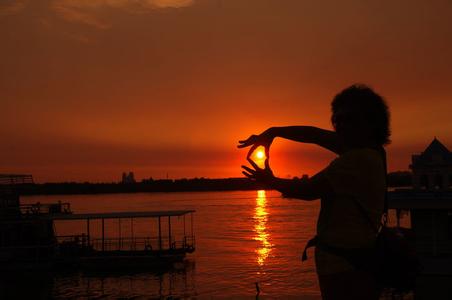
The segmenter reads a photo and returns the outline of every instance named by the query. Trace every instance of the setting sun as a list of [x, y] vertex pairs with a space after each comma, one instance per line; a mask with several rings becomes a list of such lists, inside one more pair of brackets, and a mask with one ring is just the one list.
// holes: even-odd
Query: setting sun
[[265, 152], [265, 148], [262, 146], [258, 146], [252, 154], [251, 157], [253, 161], [257, 164], [259, 168], [264, 168], [265, 166], [265, 161], [267, 158]]

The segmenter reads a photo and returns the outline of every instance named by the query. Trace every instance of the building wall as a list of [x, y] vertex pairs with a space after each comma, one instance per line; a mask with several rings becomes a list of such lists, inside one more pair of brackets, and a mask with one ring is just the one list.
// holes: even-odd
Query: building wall
[[452, 212], [445, 210], [411, 210], [411, 217], [412, 227], [416, 236], [416, 251], [420, 254], [436, 256], [447, 255], [452, 255]]
[[418, 189], [434, 190], [438, 189], [441, 190], [450, 189], [451, 187], [452, 167], [437, 167], [421, 168], [413, 167], [413, 188]]

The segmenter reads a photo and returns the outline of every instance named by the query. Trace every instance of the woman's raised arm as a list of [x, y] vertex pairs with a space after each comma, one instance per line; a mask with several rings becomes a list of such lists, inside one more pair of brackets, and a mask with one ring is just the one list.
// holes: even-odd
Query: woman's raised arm
[[311, 126], [289, 126], [285, 127], [272, 127], [257, 135], [251, 135], [248, 139], [239, 141], [238, 147], [241, 148], [252, 146], [249, 152], [250, 155], [254, 150], [256, 148], [261, 145], [268, 149], [274, 138], [279, 137], [299, 142], [316, 144], [337, 154], [341, 154], [344, 150], [344, 146], [342, 141], [336, 132]]

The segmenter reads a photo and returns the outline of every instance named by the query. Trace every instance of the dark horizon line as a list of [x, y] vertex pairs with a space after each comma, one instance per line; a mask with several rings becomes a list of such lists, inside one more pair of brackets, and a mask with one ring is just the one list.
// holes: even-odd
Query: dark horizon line
[[[150, 180], [153, 181], [180, 181], [189, 180], [187, 181], [196, 180], [233, 180], [246, 179], [246, 177], [205, 177], [203, 176], [199, 177], [191, 177], [169, 178], [158, 178], [158, 179], [150, 177], [135, 181], [136, 184], [144, 183]], [[37, 182], [33, 183], [38, 185], [49, 184], [125, 184], [120, 181], [122, 180], [114, 181], [92, 181], [82, 180], [78, 181], [72, 180], [67, 181], [57, 181]], [[388, 176], [394, 176], [400, 174], [412, 174], [412, 172], [408, 170], [398, 170], [396, 171], [388, 172]], [[296, 176], [286, 176], [286, 178], [298, 179], [302, 177]], [[305, 174], [302, 175], [305, 176]]]
[[[232, 178], [211, 179], [202, 178], [162, 179], [145, 179], [139, 182], [129, 182], [124, 183], [120, 182], [108, 183], [92, 183], [86, 182], [82, 183], [74, 182], [52, 183], [34, 183], [17, 187], [21, 195], [57, 195], [80, 194], [96, 194], [119, 193], [136, 193], [159, 192], [190, 192], [213, 191], [228, 191], [251, 190], [257, 190], [266, 189], [266, 185], [256, 182], [244, 177]], [[397, 171], [388, 174], [388, 187], [406, 187], [412, 185], [412, 179], [411, 172], [405, 171]]]

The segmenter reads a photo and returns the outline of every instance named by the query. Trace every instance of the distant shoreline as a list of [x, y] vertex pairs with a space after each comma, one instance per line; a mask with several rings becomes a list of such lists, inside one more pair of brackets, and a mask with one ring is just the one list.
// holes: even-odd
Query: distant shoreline
[[73, 182], [53, 183], [33, 184], [21, 187], [19, 191], [20, 195], [55, 195], [100, 194], [133, 193], [171, 192], [190, 192], [213, 191], [255, 190], [258, 189], [264, 189], [263, 185], [244, 178], [211, 179], [201, 178], [195, 178], [193, 179], [177, 179], [145, 180], [141, 182], [131, 183], [81, 183]]
[[[72, 182], [54, 183], [32, 184], [18, 188], [21, 195], [55, 195], [100, 194], [134, 193], [172, 192], [232, 191], [265, 189], [264, 185], [258, 183], [245, 178], [228, 178], [220, 179], [198, 178], [190, 179], [165, 179], [155, 180], [149, 179], [134, 183], [91, 183], [87, 182], [83, 183]], [[411, 172], [404, 172], [393, 172], [388, 174], [388, 187], [406, 187], [411, 186]]]

